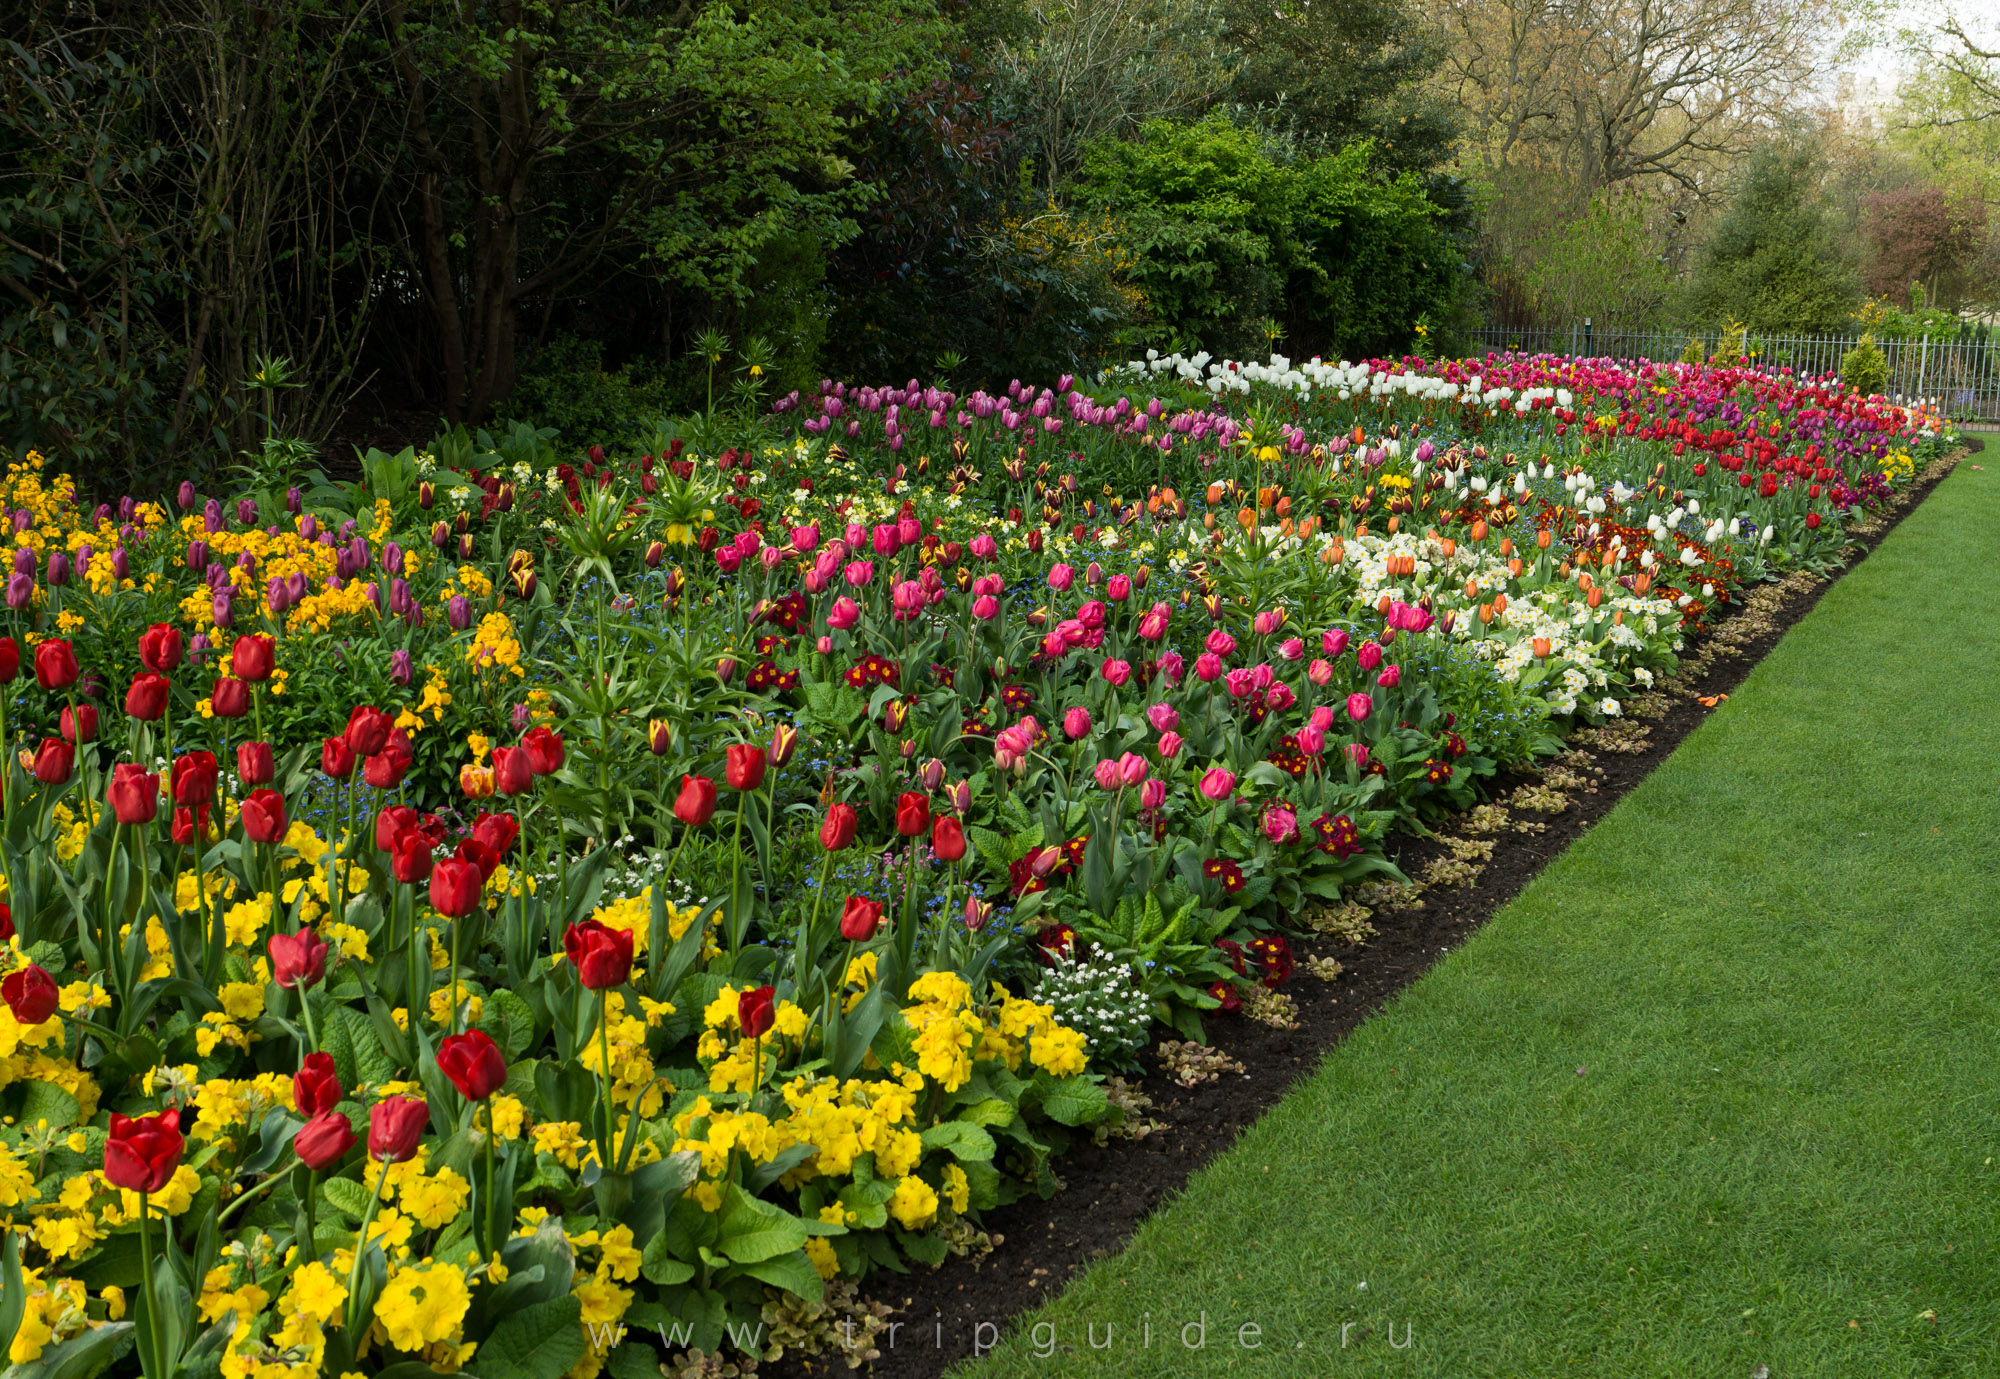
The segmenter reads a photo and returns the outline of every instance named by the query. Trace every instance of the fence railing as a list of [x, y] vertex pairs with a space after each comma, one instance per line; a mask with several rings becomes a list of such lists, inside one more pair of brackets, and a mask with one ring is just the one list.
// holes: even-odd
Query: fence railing
[[[2000, 420], [2000, 337], [1971, 332], [1941, 339], [1876, 341], [1890, 371], [1887, 394], [1897, 401], [1932, 399], [1945, 415], [1961, 420]], [[1667, 363], [1680, 358], [1693, 337], [1706, 355], [1719, 347], [1719, 333], [1679, 329], [1618, 330], [1577, 325], [1569, 327], [1510, 328], [1488, 327], [1474, 333], [1480, 351], [1521, 351]], [[1744, 347], [1760, 368], [1814, 377], [1839, 374], [1843, 356], [1855, 347], [1859, 337], [1753, 335], [1747, 335]]]

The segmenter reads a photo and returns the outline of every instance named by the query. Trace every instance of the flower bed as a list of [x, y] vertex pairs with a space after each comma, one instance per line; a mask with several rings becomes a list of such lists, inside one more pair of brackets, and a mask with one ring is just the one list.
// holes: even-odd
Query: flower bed
[[1672, 670], [1691, 630], [1773, 574], [1836, 564], [1849, 516], [1884, 496], [1942, 441], [1934, 421], [1811, 383], [1728, 369], [1643, 369], [1547, 358], [1358, 368], [1154, 360], [1098, 382], [993, 395], [828, 386], [698, 447], [673, 436], [551, 467], [517, 453], [369, 456], [362, 481], [90, 509], [34, 459], [8, 472], [17, 557], [7, 590], [6, 969], [0, 1040], [0, 1211], [8, 1216], [0, 1323], [19, 1365], [198, 1373], [653, 1372], [639, 1326], [698, 1349], [811, 1347], [866, 1316], [855, 1281], [982, 1248], [980, 1212], [1052, 1188], [1070, 1139], [1130, 1129], [1121, 1078], [1155, 1034], [1200, 1041], [1208, 1022], [1279, 999], [1295, 964], [1286, 928], [1399, 873], [1382, 845], [1478, 803], [1485, 785]]

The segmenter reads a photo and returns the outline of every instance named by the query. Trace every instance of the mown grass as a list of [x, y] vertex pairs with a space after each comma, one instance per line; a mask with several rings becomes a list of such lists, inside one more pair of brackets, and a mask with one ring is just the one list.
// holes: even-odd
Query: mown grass
[[[972, 1375], [1258, 1373], [1310, 1375], [1605, 1376], [1879, 1376], [2000, 1374], [2000, 734], [2000, 473], [1961, 469], [1836, 588], [1681, 749], [1478, 935], [1361, 1030], [1118, 1254], [1020, 1325]], [[1206, 1346], [1188, 1349], [1181, 1328], [1207, 1315]]]

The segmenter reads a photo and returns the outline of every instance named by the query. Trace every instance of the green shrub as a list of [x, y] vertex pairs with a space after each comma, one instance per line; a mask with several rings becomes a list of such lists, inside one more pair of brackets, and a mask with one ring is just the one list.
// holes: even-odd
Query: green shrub
[[1846, 386], [1857, 388], [1865, 395], [1885, 394], [1889, 383], [1889, 372], [1887, 360], [1877, 345], [1872, 334], [1864, 333], [1856, 345], [1842, 358], [1841, 377]]

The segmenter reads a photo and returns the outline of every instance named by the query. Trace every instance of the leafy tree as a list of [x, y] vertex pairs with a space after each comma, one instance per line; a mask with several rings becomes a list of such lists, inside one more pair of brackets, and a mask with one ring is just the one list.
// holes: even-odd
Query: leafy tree
[[1449, 159], [1457, 132], [1457, 116], [1428, 84], [1446, 54], [1442, 34], [1403, 0], [1358, 0], [1315, 4], [1307, 0], [1227, 0], [1224, 41], [1242, 54], [1228, 99], [1255, 111], [1261, 121], [1311, 147], [1330, 150], [1365, 139], [1373, 143], [1379, 165], [1395, 171], [1434, 169]]
[[1599, 194], [1584, 215], [1560, 225], [1527, 272], [1540, 318], [1555, 324], [1590, 319], [1601, 325], [1642, 323], [1650, 319], [1670, 295], [1671, 279], [1636, 198]]
[[1864, 202], [1863, 228], [1869, 252], [1861, 278], [1870, 295], [1887, 296], [1904, 305], [1911, 305], [1913, 284], [1927, 300], [1943, 299], [1954, 303], [1962, 297], [1964, 282], [1986, 240], [1987, 218], [1985, 203], [1967, 197], [1954, 204], [1940, 186], [1920, 185], [1874, 194]]
[[1763, 150], [1752, 159], [1743, 184], [1716, 225], [1702, 253], [1688, 291], [1688, 307], [1693, 319], [1713, 325], [1738, 318], [1756, 334], [1831, 333], [1843, 330], [1860, 298], [1853, 272], [1841, 256], [1815, 196], [1815, 166], [1809, 153]]

